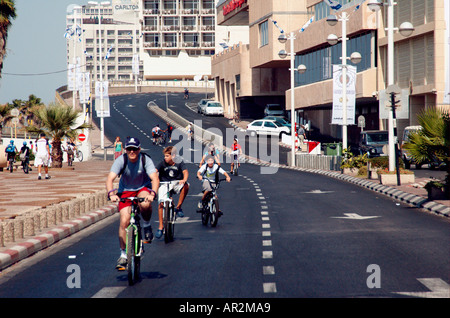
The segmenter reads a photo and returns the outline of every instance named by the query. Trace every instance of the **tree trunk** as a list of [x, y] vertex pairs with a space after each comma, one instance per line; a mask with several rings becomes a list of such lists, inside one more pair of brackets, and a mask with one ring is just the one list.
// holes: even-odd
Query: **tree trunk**
[[55, 168], [62, 168], [63, 157], [63, 153], [61, 147], [61, 141], [59, 140], [54, 140], [52, 143], [52, 167]]

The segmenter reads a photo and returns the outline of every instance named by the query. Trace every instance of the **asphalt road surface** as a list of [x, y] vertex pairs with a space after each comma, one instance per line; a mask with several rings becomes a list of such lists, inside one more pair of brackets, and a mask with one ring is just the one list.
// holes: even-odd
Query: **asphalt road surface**
[[[148, 245], [141, 266], [142, 280], [132, 288], [128, 286], [126, 274], [115, 270], [116, 261], [119, 256], [118, 231], [118, 215], [111, 217], [0, 273], [0, 297], [17, 298], [84, 298], [99, 297], [128, 298], [133, 297], [183, 299], [187, 298], [248, 299], [355, 297], [448, 297], [450, 265], [450, 229], [448, 220], [396, 202], [391, 199], [354, 185], [316, 174], [279, 169], [274, 173], [264, 173], [261, 166], [242, 163], [239, 176], [234, 176], [231, 183], [222, 183], [219, 190], [220, 206], [224, 213], [216, 228], [202, 225], [195, 208], [201, 194], [200, 182], [194, 177], [199, 165], [192, 160], [192, 153], [202, 148], [192, 142], [191, 148], [184, 153], [189, 171], [191, 188], [183, 206], [185, 217], [177, 220], [174, 242], [166, 244], [163, 239], [156, 239]], [[151, 155], [156, 164], [162, 160], [162, 147], [153, 145], [150, 138], [152, 128], [157, 122], [165, 129], [164, 122], [145, 108], [149, 101], [165, 106], [165, 94], [142, 94], [135, 96], [111, 97], [111, 117], [105, 120], [105, 132], [109, 138], [133, 136], [140, 138], [144, 151]], [[181, 94], [169, 96], [172, 103], [181, 108], [183, 102]], [[213, 125], [216, 121], [225, 127], [226, 123], [223, 118], [207, 118]], [[156, 213], [152, 217], [154, 231], [158, 227]], [[72, 284], [77, 278], [80, 283], [79, 287]]]

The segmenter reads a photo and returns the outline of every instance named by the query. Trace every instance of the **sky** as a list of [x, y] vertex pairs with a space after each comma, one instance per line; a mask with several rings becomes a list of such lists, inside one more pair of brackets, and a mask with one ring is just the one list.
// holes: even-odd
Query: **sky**
[[[66, 40], [64, 36], [66, 24], [66, 8], [71, 4], [85, 5], [89, 0], [16, 0], [16, 19], [12, 20], [12, 25], [9, 30], [7, 41], [7, 55], [5, 59], [0, 80], [0, 104], [11, 102], [15, 99], [28, 100], [28, 95], [33, 94], [47, 104], [55, 100], [55, 89], [67, 84]], [[21, 76], [12, 74], [41, 74], [43, 73], [54, 73], [45, 75], [33, 76], [29, 75]]]

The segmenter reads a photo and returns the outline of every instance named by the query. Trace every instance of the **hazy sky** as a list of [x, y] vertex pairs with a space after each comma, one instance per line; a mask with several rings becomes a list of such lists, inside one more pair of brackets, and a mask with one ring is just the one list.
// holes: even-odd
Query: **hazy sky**
[[[88, 0], [16, 0], [16, 12], [17, 16], [9, 30], [7, 42], [7, 55], [5, 59], [0, 82], [0, 104], [10, 102], [14, 99], [20, 99], [27, 100], [30, 94], [34, 94], [47, 104], [55, 99], [55, 89], [67, 84], [67, 73], [63, 70], [67, 69], [66, 52], [66, 41], [64, 37], [66, 22], [66, 10], [69, 4], [77, 4], [82, 5], [87, 4]], [[53, 74], [34, 76], [29, 75], [23, 76], [11, 75], [15, 74], [40, 74], [43, 73], [53, 73]]]

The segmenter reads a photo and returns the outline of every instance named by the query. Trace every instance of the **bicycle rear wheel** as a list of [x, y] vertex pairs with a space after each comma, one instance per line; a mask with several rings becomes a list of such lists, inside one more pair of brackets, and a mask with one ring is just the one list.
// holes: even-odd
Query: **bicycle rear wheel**
[[164, 217], [163, 221], [164, 225], [164, 235], [165, 243], [173, 242], [174, 238], [174, 226], [175, 228], [174, 219], [174, 207], [172, 203], [167, 202], [165, 203], [164, 212]]
[[128, 281], [130, 286], [134, 285], [139, 279], [140, 273], [140, 256], [136, 256], [139, 254], [140, 244], [139, 232], [135, 226], [130, 226], [127, 230], [127, 261]]
[[77, 150], [77, 157], [79, 160], [79, 162], [82, 162], [83, 160], [83, 153], [79, 150]]

